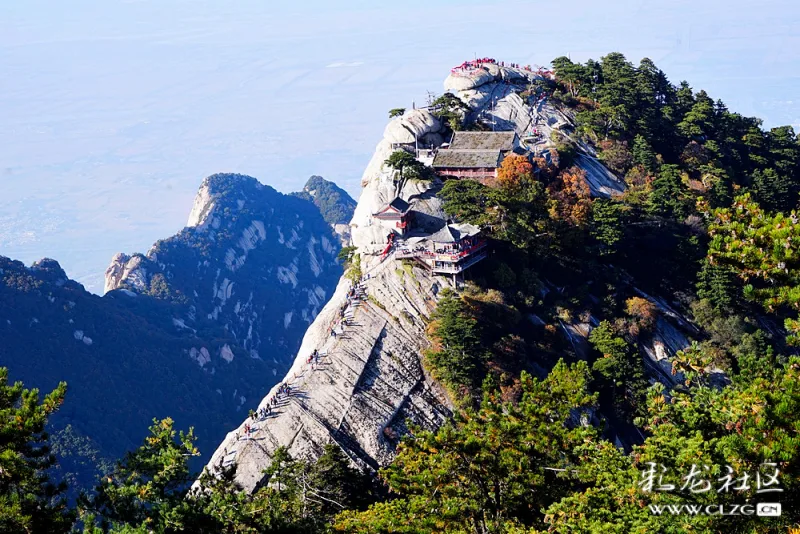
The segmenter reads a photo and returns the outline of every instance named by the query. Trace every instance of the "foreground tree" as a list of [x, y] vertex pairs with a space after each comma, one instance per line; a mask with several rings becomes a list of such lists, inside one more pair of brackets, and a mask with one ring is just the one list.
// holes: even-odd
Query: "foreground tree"
[[[127, 455], [96, 489], [95, 495], [82, 498], [81, 507], [84, 511], [85, 534], [180, 533], [188, 532], [202, 534], [316, 533], [322, 531], [337, 513], [345, 509], [359, 509], [375, 499], [370, 478], [351, 467], [338, 445], [327, 445], [317, 462], [296, 461], [284, 447], [278, 448], [272, 455], [271, 464], [264, 470], [265, 482], [255, 493], [249, 494], [235, 483], [235, 466], [224, 466], [212, 472], [205, 471], [199, 476], [189, 470], [189, 459], [198, 455], [192, 430], [186, 433], [176, 431], [172, 420], [168, 418], [154, 423], [143, 445]], [[189, 487], [196, 479], [199, 483], [195, 489]]]
[[[681, 393], [674, 391], [668, 395], [660, 383], [648, 391], [647, 417], [642, 421], [650, 436], [629, 455], [606, 441], [587, 442], [576, 449], [584, 461], [578, 462], [573, 475], [585, 486], [547, 509], [547, 521], [550, 532], [609, 532], [630, 533], [673, 532], [784, 533], [800, 519], [796, 505], [800, 490], [800, 360], [794, 359], [786, 365], [772, 371], [769, 377], [734, 383], [724, 388], [698, 386]], [[783, 515], [777, 518], [737, 515], [673, 514], [666, 510], [656, 514], [651, 506], [674, 505], [712, 506], [715, 511], [720, 504], [753, 504], [758, 502], [783, 502]], [[777, 475], [777, 483], [767, 486], [773, 475]], [[649, 474], [653, 475], [651, 487], [647, 483]], [[733, 483], [720, 492], [726, 482]], [[697, 373], [708, 372], [698, 367]]]
[[199, 532], [204, 531], [191, 502], [185, 498], [187, 488], [194, 478], [189, 469], [189, 458], [200, 455], [194, 445], [195, 437], [192, 430], [187, 433], [175, 431], [172, 419], [168, 418], [159, 421], [155, 419], [150, 429], [150, 434], [140, 448], [128, 454], [102, 482], [96, 489], [96, 494], [82, 505], [104, 519], [101, 523], [103, 531], [127, 532], [148, 531], [167, 533], [188, 530]]
[[435, 375], [460, 396], [464, 393], [468, 394], [478, 388], [482, 379], [483, 364], [488, 357], [487, 351], [481, 345], [481, 328], [475, 315], [460, 296], [447, 289], [442, 292], [442, 296], [433, 315], [433, 321], [429, 327], [431, 338], [434, 342], [434, 348], [426, 353], [426, 359], [433, 368]]
[[[782, 309], [794, 311], [795, 316], [800, 308], [800, 221], [795, 213], [768, 213], [752, 200], [749, 193], [736, 198], [733, 207], [710, 210], [706, 204], [700, 203], [709, 218], [709, 234], [711, 238], [708, 251], [708, 264], [721, 265], [731, 269], [744, 283], [744, 297], [764, 306], [769, 312], [777, 312]], [[785, 328], [790, 332], [789, 341], [796, 344], [800, 333], [800, 321], [795, 318], [786, 318]]]
[[38, 389], [25, 389], [22, 383], [8, 384], [8, 370], [0, 367], [0, 532], [12, 534], [21, 533], [57, 533], [70, 531], [74, 516], [67, 506], [64, 497], [65, 485], [52, 482], [47, 475], [47, 470], [55, 465], [56, 461], [50, 450], [47, 433], [45, 429], [48, 419], [62, 404], [66, 391], [66, 384], [62, 382], [40, 401]]
[[364, 512], [346, 512], [340, 515], [335, 525], [336, 531], [358, 533], [495, 533], [515, 531], [541, 524], [540, 509], [568, 494], [570, 484], [558, 483], [562, 473], [572, 471], [576, 459], [571, 451], [580, 444], [596, 436], [595, 428], [580, 424], [580, 414], [594, 404], [595, 398], [588, 391], [589, 371], [583, 362], [568, 367], [562, 361], [545, 380], [537, 380], [526, 374], [521, 377], [522, 396], [519, 403], [502, 402], [498, 394], [487, 390], [479, 411], [467, 410], [457, 415], [452, 422], [436, 432], [419, 432], [401, 445], [397, 459], [380, 474], [398, 499], [374, 505]]

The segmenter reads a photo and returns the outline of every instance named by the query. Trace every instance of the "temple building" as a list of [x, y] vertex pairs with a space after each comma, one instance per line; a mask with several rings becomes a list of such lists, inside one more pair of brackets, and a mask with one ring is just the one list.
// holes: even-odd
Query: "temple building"
[[413, 219], [413, 215], [410, 204], [399, 197], [398, 196], [371, 216], [375, 219], [377, 219], [381, 225], [401, 235], [406, 234]]
[[460, 179], [472, 179], [480, 181], [490, 181], [497, 177], [497, 170], [508, 153], [520, 148], [520, 141], [516, 133], [512, 131], [496, 132], [476, 132], [460, 131], [455, 133], [451, 142], [446, 148], [439, 149], [434, 158], [431, 166], [441, 177], [452, 177]]
[[453, 224], [446, 224], [442, 229], [427, 237], [402, 246], [397, 252], [397, 259], [410, 258], [415, 259], [423, 264], [435, 274], [453, 276], [454, 281], [458, 281], [466, 270], [487, 257], [487, 244], [478, 227], [468, 224]]

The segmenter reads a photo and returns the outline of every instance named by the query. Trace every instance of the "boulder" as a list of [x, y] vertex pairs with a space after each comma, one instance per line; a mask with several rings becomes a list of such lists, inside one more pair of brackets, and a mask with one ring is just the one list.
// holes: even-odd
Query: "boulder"
[[473, 89], [494, 81], [499, 74], [499, 70], [495, 75], [485, 68], [479, 68], [468, 74], [464, 73], [456, 75], [451, 73], [444, 82], [444, 87], [445, 91], [460, 91]]
[[384, 139], [390, 143], [410, 144], [427, 133], [440, 131], [442, 127], [441, 123], [438, 118], [433, 115], [428, 111], [423, 109], [408, 110], [404, 115], [395, 118], [389, 122], [384, 131]]

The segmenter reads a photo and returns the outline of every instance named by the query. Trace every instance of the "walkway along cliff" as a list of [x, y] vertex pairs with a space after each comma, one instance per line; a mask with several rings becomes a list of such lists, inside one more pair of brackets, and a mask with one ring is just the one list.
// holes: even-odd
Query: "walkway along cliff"
[[[399, 196], [409, 202], [415, 213], [416, 237], [432, 234], [443, 227], [444, 215], [435, 194], [442, 182], [396, 181], [394, 172], [382, 164], [392, 151], [392, 139], [383, 138], [363, 177], [363, 190], [350, 227], [352, 242], [361, 258], [362, 279], [357, 283], [343, 275], [335, 292], [307, 330], [294, 364], [281, 384], [275, 385], [258, 406], [255, 417], [250, 417], [227, 435], [210, 460], [208, 468], [236, 465], [236, 481], [248, 492], [259, 485], [274, 450], [284, 445], [295, 458], [316, 457], [327, 443], [336, 442], [361, 468], [376, 469], [392, 460], [398, 440], [406, 433], [408, 422], [430, 429], [439, 427], [451, 414], [452, 407], [443, 389], [424, 372], [420, 354], [428, 346], [425, 329], [439, 291], [451, 283], [451, 277], [436, 276], [422, 264], [395, 259], [395, 247], [385, 256], [389, 226], [373, 215]], [[429, 112], [419, 110], [402, 119], [421, 136], [439, 132], [443, 126]]]

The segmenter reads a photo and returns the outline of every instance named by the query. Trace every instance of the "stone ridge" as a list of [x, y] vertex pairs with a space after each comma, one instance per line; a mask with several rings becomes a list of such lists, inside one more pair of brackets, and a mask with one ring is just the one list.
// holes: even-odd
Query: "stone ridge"
[[[382, 257], [388, 230], [372, 216], [398, 195], [411, 204], [415, 214], [414, 236], [425, 236], [439, 230], [447, 219], [437, 195], [443, 183], [437, 178], [429, 182], [399, 180], [383, 163], [399, 145], [421, 143], [438, 147], [448, 133], [447, 127], [427, 109], [412, 109], [390, 120], [360, 181], [363, 188], [349, 226], [351, 244], [356, 247], [367, 279], [363, 281], [364, 298], [349, 306], [347, 296], [352, 283], [343, 276], [334, 295], [310, 326], [284, 383], [292, 387], [291, 393], [278, 395], [281, 385], [275, 386], [260, 403], [259, 410], [270, 409], [270, 413], [246, 419], [237, 429], [229, 433], [206, 467], [213, 472], [222, 467], [235, 467], [236, 481], [247, 491], [254, 491], [263, 481], [263, 473], [276, 449], [284, 445], [295, 458], [317, 458], [326, 443], [337, 443], [357, 466], [370, 470], [386, 465], [392, 460], [398, 440], [408, 432], [407, 421], [431, 431], [440, 427], [451, 414], [453, 405], [439, 385], [426, 374], [421, 358], [427, 346], [426, 327], [440, 290], [451, 282], [415, 266], [405, 265], [392, 254]], [[499, 130], [514, 131], [523, 138], [535, 127], [543, 134], [531, 148], [536, 151], [549, 148], [551, 131], [571, 128], [571, 119], [544, 100], [524, 101], [517, 93], [531, 82], [534, 75], [500, 68], [477, 79], [447, 83], [469, 107], [468, 120], [489, 117]], [[610, 173], [596, 171], [588, 178], [594, 194], [606, 197], [621, 192], [625, 186]], [[337, 324], [343, 306], [353, 323], [344, 327], [344, 335], [331, 337], [331, 327]], [[318, 350], [321, 355], [320, 361], [312, 366], [308, 359]]]
[[[396, 132], [413, 131], [412, 135], [437, 140], [443, 125], [426, 110], [412, 110], [390, 122], [397, 127], [388, 127], [362, 177], [363, 188], [350, 225], [351, 240], [361, 257], [363, 273], [368, 277], [363, 283], [364, 297], [352, 306], [348, 306], [347, 294], [353, 284], [345, 277], [341, 278], [334, 294], [307, 330], [293, 364], [283, 381], [294, 388], [293, 395], [283, 395], [267, 417], [245, 419], [237, 429], [229, 433], [215, 452], [207, 468], [213, 471], [221, 466], [236, 467], [236, 481], [248, 492], [258, 487], [276, 449], [284, 445], [295, 458], [315, 458], [327, 443], [338, 443], [355, 464], [369, 470], [390, 463], [399, 439], [408, 432], [406, 421], [431, 430], [438, 428], [452, 414], [452, 404], [444, 391], [425, 371], [421, 362], [422, 353], [428, 346], [425, 330], [438, 293], [450, 283], [418, 267], [405, 266], [391, 254], [385, 258], [379, 254], [385, 248], [387, 229], [374, 221], [372, 215], [384, 204], [399, 196], [412, 202], [420, 233], [432, 233], [440, 229], [446, 216], [436, 195], [442, 184], [438, 179], [430, 182], [396, 180], [393, 170], [385, 167], [384, 160], [391, 154]], [[336, 338], [331, 337], [331, 326], [338, 325], [343, 305], [353, 322]], [[258, 410], [268, 407], [280, 388], [279, 383], [262, 399]], [[308, 359], [317, 350], [323, 353], [317, 368], [310, 370]], [[248, 424], [253, 434], [245, 435]]]
[[[389, 260], [373, 265], [359, 289], [360, 297], [347, 298], [353, 284], [343, 277], [331, 299], [308, 330], [296, 360], [284, 383], [291, 386], [291, 394], [279, 394], [280, 384], [272, 389], [259, 406], [259, 411], [271, 407], [270, 415], [246, 419], [235, 431], [230, 432], [212, 457], [208, 468], [236, 466], [236, 481], [247, 491], [254, 491], [262, 481], [264, 469], [270, 464], [272, 452], [284, 445], [295, 458], [316, 458], [327, 443], [338, 443], [354, 463], [365, 469], [374, 470], [392, 460], [398, 440], [408, 432], [407, 424], [411, 422], [424, 428], [438, 428], [451, 414], [451, 405], [444, 391], [427, 375], [420, 362], [420, 354], [426, 348], [425, 327], [440, 285], [421, 269], [397, 269], [398, 262]], [[315, 350], [319, 351], [319, 363], [309, 361]], [[348, 325], [341, 324], [342, 308]], [[330, 333], [334, 326], [337, 333], [335, 338]]]

